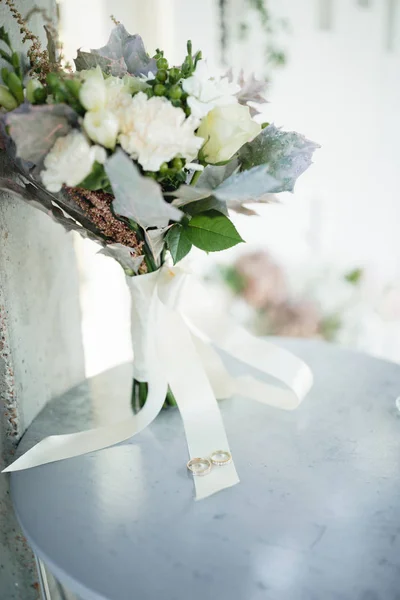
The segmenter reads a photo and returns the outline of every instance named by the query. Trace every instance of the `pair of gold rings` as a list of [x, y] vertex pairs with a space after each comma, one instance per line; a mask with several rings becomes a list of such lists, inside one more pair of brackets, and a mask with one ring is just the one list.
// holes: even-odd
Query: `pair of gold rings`
[[213, 466], [217, 466], [219, 467], [229, 465], [232, 461], [232, 456], [229, 451], [221, 450], [217, 450], [212, 453], [209, 458], [193, 458], [187, 463], [187, 467], [194, 475], [199, 476], [204, 476], [210, 473]]

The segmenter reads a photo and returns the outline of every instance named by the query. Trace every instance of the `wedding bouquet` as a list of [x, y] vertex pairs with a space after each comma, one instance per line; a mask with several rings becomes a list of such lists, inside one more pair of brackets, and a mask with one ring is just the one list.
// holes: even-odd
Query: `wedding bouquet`
[[[172, 66], [159, 48], [152, 57], [147, 53], [140, 35], [131, 35], [117, 22], [105, 47], [88, 52], [78, 51], [74, 70], [62, 67], [49, 28], [47, 50], [43, 49], [38, 38], [32, 34], [11, 0], [6, 0], [20, 26], [24, 41], [31, 43], [26, 56], [20, 56], [13, 48], [7, 32], [1, 27], [0, 38], [4, 45], [0, 55], [9, 64], [1, 70], [0, 100], [3, 149], [10, 158], [16, 177], [0, 179], [0, 188], [15, 193], [50, 216], [68, 231], [75, 231], [99, 244], [102, 252], [118, 261], [124, 270], [132, 293], [132, 327], [135, 362], [134, 396], [142, 407], [148, 397], [149, 365], [155, 359], [151, 354], [152, 336], [162, 336], [151, 308], [154, 285], [168, 306], [174, 305], [171, 282], [179, 272], [164, 266], [182, 260], [194, 246], [206, 252], [222, 251], [244, 241], [228, 215], [232, 211], [255, 214], [248, 205], [267, 201], [272, 193], [291, 191], [297, 178], [310, 164], [316, 145], [297, 133], [283, 131], [275, 126], [255, 120], [266, 86], [254, 77], [235, 79], [232, 72], [213, 76], [200, 51], [193, 52], [191, 41], [187, 42], [187, 55], [181, 65]], [[169, 386], [166, 401], [175, 403]], [[171, 341], [177, 336], [175, 329], [171, 334]]]

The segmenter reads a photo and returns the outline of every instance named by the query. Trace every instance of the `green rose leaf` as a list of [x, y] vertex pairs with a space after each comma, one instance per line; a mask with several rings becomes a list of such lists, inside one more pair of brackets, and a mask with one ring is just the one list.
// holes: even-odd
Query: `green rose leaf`
[[109, 181], [105, 172], [103, 165], [95, 161], [91, 172], [78, 186], [93, 191], [106, 188], [109, 186]]
[[277, 179], [278, 184], [271, 192], [293, 191], [296, 180], [311, 164], [313, 152], [320, 146], [295, 132], [286, 132], [279, 129], [273, 124], [264, 129], [254, 140], [244, 145], [240, 150], [238, 156], [241, 170], [248, 170], [259, 165], [267, 165], [269, 174]]
[[227, 216], [228, 216], [228, 209], [226, 201], [218, 199], [216, 196], [211, 196], [186, 205], [183, 210], [188, 214], [193, 216], [202, 213], [212, 210], [217, 211]]
[[192, 243], [188, 237], [186, 228], [179, 224], [172, 227], [168, 232], [166, 236], [166, 241], [173, 260], [174, 265], [181, 260], [188, 254], [192, 247]]
[[110, 181], [115, 198], [112, 204], [113, 209], [115, 213], [132, 220], [144, 229], [151, 227], [162, 228], [168, 226], [169, 221], [180, 221], [182, 215], [181, 211], [164, 200], [160, 186], [153, 180], [140, 174], [139, 170], [128, 156], [122, 150], [118, 150], [105, 162], [105, 171]]
[[201, 249], [208, 252], [212, 252], [224, 250], [234, 246], [244, 241], [240, 236], [232, 222], [224, 215], [214, 210], [194, 216], [190, 221], [188, 225], [185, 229], [187, 235], [192, 244]]

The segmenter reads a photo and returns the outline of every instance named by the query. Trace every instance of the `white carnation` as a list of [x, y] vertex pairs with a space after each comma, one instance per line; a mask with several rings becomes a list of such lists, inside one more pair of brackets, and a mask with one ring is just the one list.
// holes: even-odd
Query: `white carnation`
[[192, 113], [192, 115], [200, 119], [204, 118], [215, 106], [224, 106], [237, 103], [239, 99], [234, 95], [241, 89], [238, 84], [229, 81], [228, 77], [222, 77], [213, 78], [210, 74], [206, 61], [200, 61], [197, 66], [195, 71], [191, 77], [183, 80], [182, 85], [183, 89], [189, 96], [187, 101]]
[[85, 135], [76, 130], [72, 130], [67, 136], [59, 137], [45, 159], [44, 164], [45, 169], [41, 173], [41, 178], [44, 185], [49, 191], [54, 193], [59, 192], [64, 184], [71, 187], [77, 186], [91, 173], [94, 162], [104, 163], [107, 157], [106, 151], [102, 147], [90, 144]]
[[123, 119], [119, 143], [130, 156], [139, 162], [144, 169], [150, 171], [158, 171], [162, 163], [168, 162], [177, 156], [191, 161], [197, 157], [198, 152], [203, 143], [202, 139], [198, 137], [194, 133], [199, 124], [198, 120], [193, 117], [186, 118], [184, 111], [180, 108], [173, 106], [165, 97], [153, 97], [148, 99], [145, 93], [139, 92], [132, 100], [129, 107], [124, 110]]

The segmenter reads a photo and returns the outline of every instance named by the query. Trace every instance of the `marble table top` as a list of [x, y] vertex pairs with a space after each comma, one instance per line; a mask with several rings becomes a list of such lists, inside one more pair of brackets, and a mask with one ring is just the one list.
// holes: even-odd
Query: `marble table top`
[[[221, 401], [221, 409], [241, 483], [200, 502], [194, 501], [191, 476], [186, 469], [187, 452], [182, 424], [177, 409], [165, 410], [148, 429], [130, 441], [96, 453], [12, 474], [12, 496], [17, 517], [35, 553], [69, 590], [84, 600], [385, 600], [400, 600], [400, 414], [395, 405], [400, 392], [400, 366], [320, 342], [282, 340], [278, 341], [307, 361], [315, 373], [315, 386], [297, 411], [287, 412], [239, 399]], [[39, 415], [21, 441], [20, 453], [48, 434], [72, 432], [115, 421], [129, 414], [131, 365], [123, 365], [94, 377], [51, 403]]]

